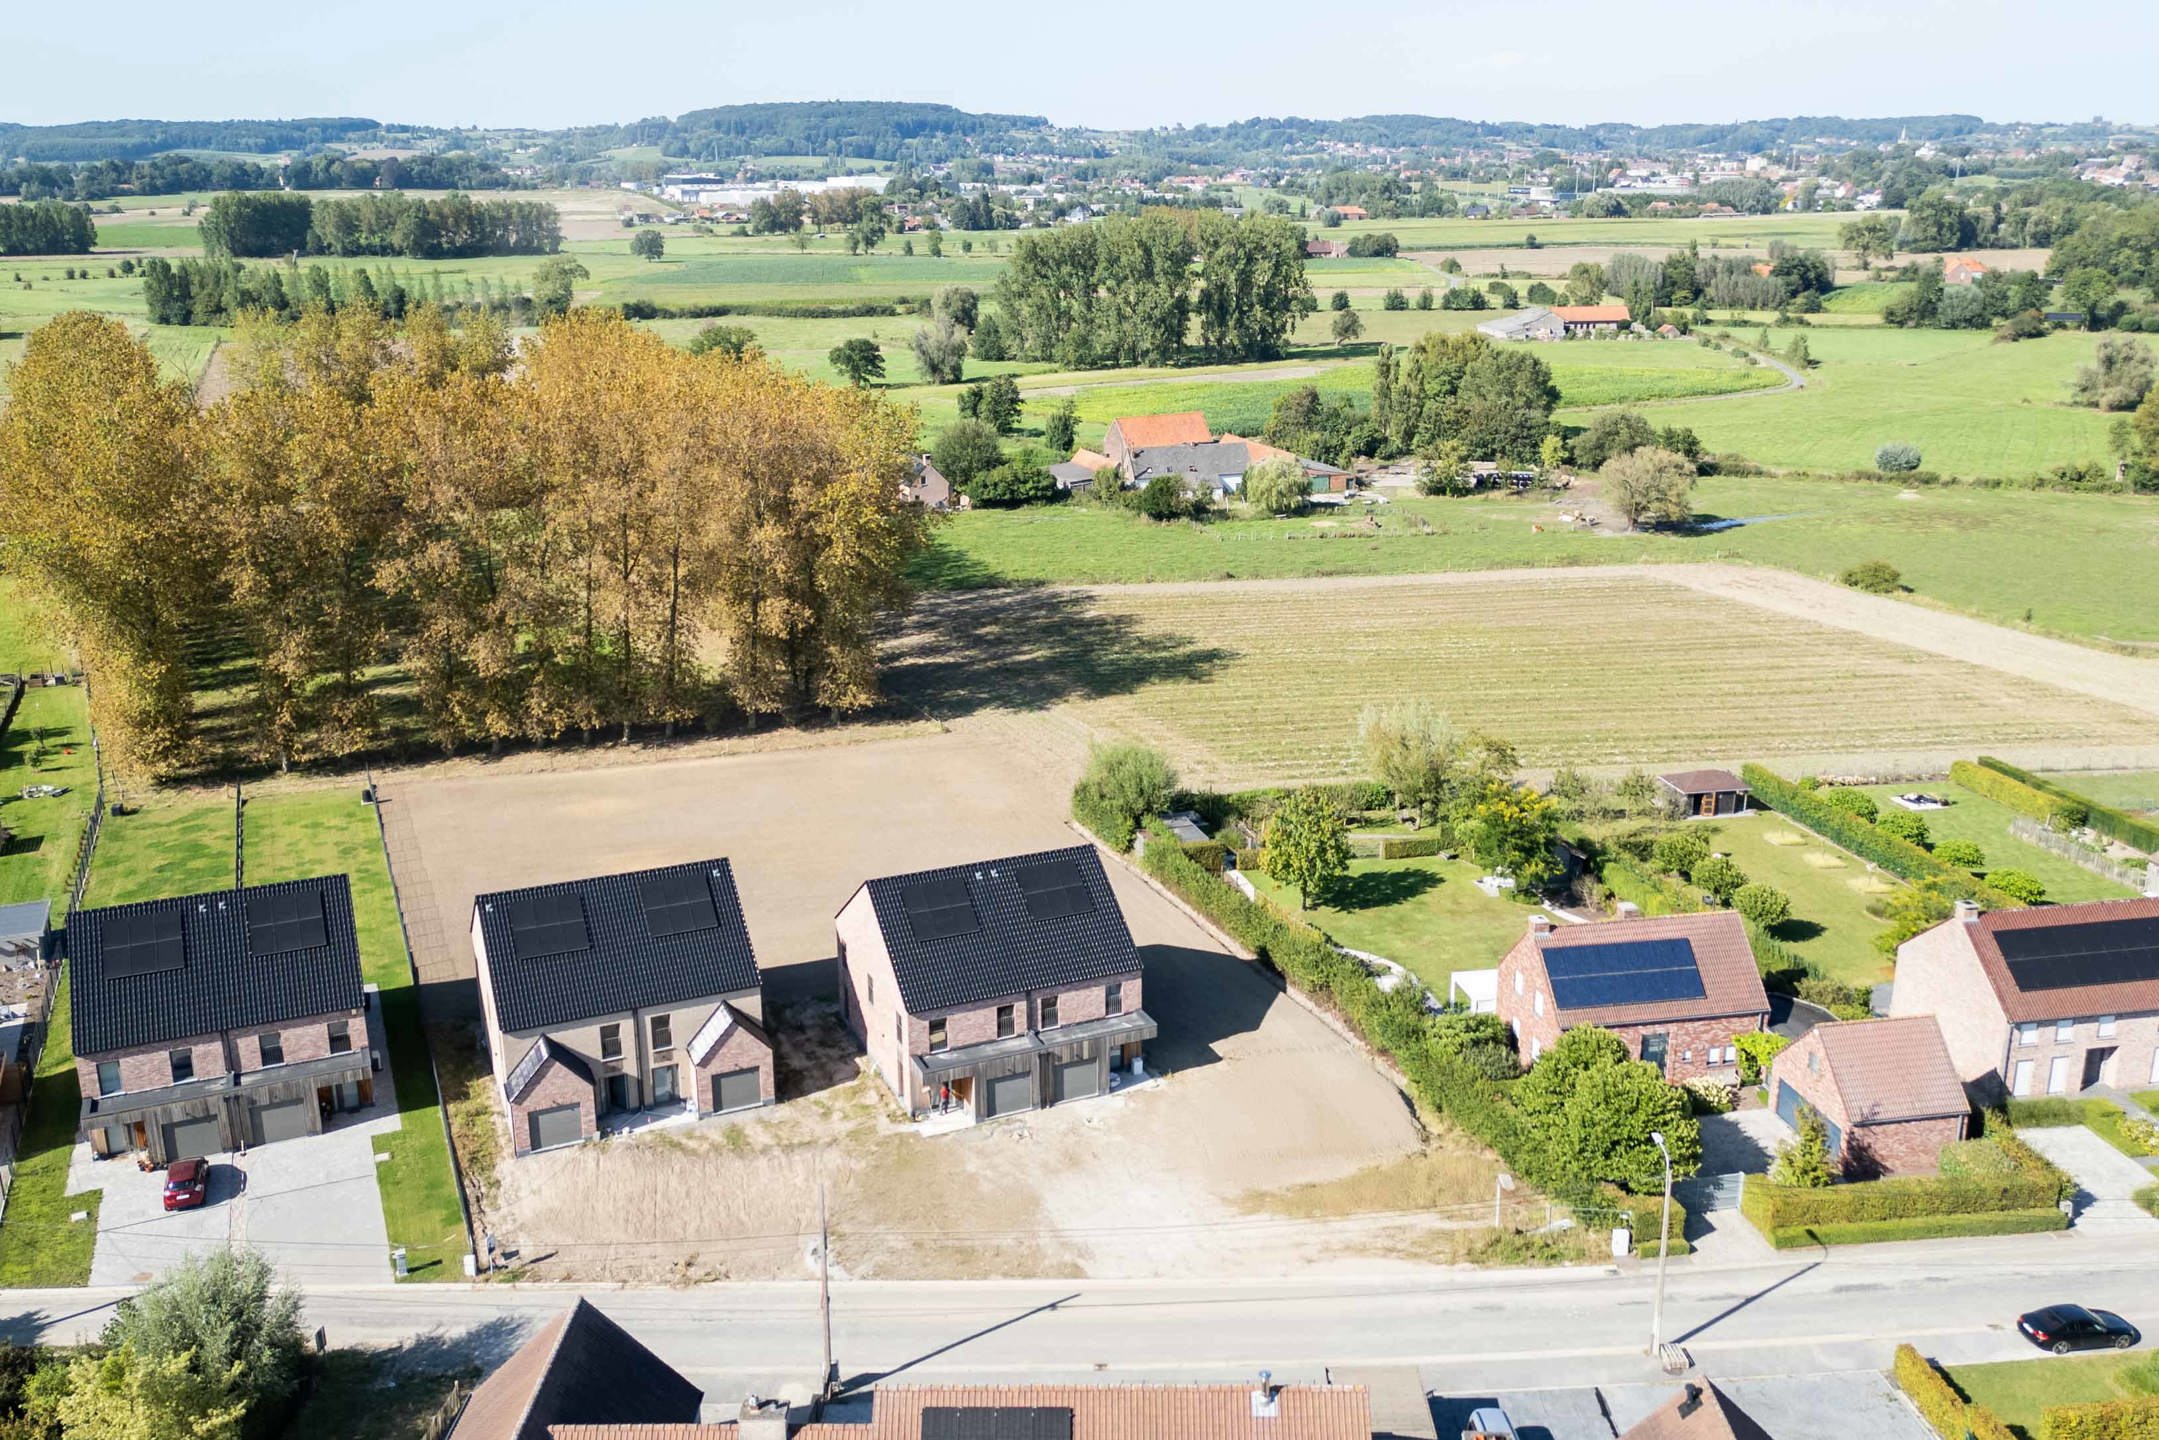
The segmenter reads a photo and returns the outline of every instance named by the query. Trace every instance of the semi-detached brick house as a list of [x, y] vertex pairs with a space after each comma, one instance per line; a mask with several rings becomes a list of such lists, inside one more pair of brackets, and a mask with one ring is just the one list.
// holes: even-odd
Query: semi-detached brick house
[[2101, 1084], [2131, 1091], [2159, 1084], [2159, 899], [2147, 898], [1984, 912], [1962, 901], [1951, 919], [1900, 945], [1890, 1008], [1893, 1015], [1935, 1015], [1960, 1079], [1984, 1101], [2003, 1095], [2071, 1094]]
[[772, 1047], [764, 1029], [761, 980], [728, 860], [716, 859], [476, 897], [471, 931], [493, 1068], [507, 1107], [515, 1153], [522, 1154], [592, 1139], [613, 1119], [645, 1111], [706, 1115], [769, 1106], [775, 1098]]
[[896, 1097], [914, 1115], [950, 1105], [979, 1120], [1105, 1093], [1113, 1075], [1143, 1066], [1143, 1043], [1158, 1031], [1143, 1009], [1141, 960], [1094, 848], [1076, 847], [872, 880], [859, 889], [837, 916], [839, 986], [845, 1020]]
[[1765, 1028], [1769, 1006], [1743, 922], [1735, 912], [1719, 911], [1553, 927], [1545, 915], [1530, 916], [1528, 932], [1511, 948], [1498, 967], [1498, 1013], [1512, 1028], [1523, 1063], [1532, 1063], [1569, 1028], [1590, 1024], [1618, 1033], [1633, 1055], [1655, 1064], [1674, 1082], [1698, 1076], [1737, 1078], [1736, 1036]]
[[1854, 1179], [1934, 1170], [1943, 1146], [1965, 1138], [1970, 1105], [1934, 1016], [1907, 1017], [1819, 1024], [1778, 1055], [1772, 1063], [1768, 1086], [1778, 1115], [1796, 1128], [1803, 1108], [1811, 1108], [1824, 1120], [1829, 1154]]
[[71, 917], [66, 936], [73, 1041], [81, 1093], [80, 1132], [99, 1157], [142, 1151], [157, 1165], [321, 1132], [330, 1115], [372, 1105], [375, 1061], [368, 1042], [366, 1006], [348, 879], [339, 875], [81, 911]]

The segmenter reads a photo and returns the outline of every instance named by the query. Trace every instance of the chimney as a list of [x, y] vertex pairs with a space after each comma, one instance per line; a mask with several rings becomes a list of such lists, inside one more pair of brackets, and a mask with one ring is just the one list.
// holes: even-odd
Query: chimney
[[1279, 1401], [1280, 1387], [1272, 1385], [1271, 1372], [1262, 1370], [1260, 1374], [1260, 1384], [1250, 1395], [1251, 1416], [1255, 1419], [1273, 1419], [1279, 1417]]
[[738, 1440], [788, 1440], [790, 1429], [788, 1404], [783, 1400], [762, 1400], [752, 1393], [744, 1399], [738, 1413], [736, 1434]]
[[2143, 892], [2145, 897], [2159, 899], [2159, 858], [2154, 858], [2147, 863]]
[[1676, 1413], [1681, 1417], [1690, 1417], [1701, 1407], [1703, 1391], [1700, 1385], [1690, 1382], [1684, 1388], [1684, 1397]]
[[1533, 938], [1541, 938], [1549, 934], [1552, 928], [1549, 917], [1543, 914], [1533, 914], [1528, 917], [1528, 933]]
[[1641, 918], [1642, 913], [1638, 904], [1631, 901], [1622, 900], [1615, 905], [1615, 917], [1621, 919], [1632, 919]]
[[1981, 912], [1976, 901], [1968, 899], [1958, 899], [1954, 905], [1954, 916], [1960, 922], [1969, 925], [1978, 923]]

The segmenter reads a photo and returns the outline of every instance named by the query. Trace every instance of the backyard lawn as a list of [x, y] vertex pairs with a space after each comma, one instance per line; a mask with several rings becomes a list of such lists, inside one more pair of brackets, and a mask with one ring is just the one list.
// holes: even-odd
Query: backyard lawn
[[2008, 829], [2016, 814], [2006, 806], [1946, 780], [1870, 787], [1884, 815], [1900, 811], [1890, 797], [1916, 790], [1952, 801], [1947, 810], [1913, 812], [1926, 822], [1931, 841], [1954, 839], [1973, 841], [1983, 848], [1987, 868], [2014, 868], [2028, 872], [2044, 883], [2050, 901], [2070, 902], [2131, 897], [2136, 893], [2053, 853], [2015, 838]]
[[[81, 1098], [72, 1049], [67, 986], [61, 979], [22, 1134], [14, 1182], [0, 1226], [0, 1288], [43, 1288], [87, 1284], [96, 1240], [100, 1193], [69, 1196], [65, 1193]], [[78, 1212], [87, 1217], [79, 1222], [69, 1218]]]
[[2136, 1366], [2151, 1370], [2154, 1357], [2142, 1351], [2084, 1357], [2064, 1357], [1949, 1367], [1946, 1373], [1970, 1401], [1990, 1407], [2003, 1421], [2034, 1440], [2040, 1436], [2044, 1409], [2051, 1406], [2111, 1401], [2142, 1393], [2124, 1384], [2124, 1374]]
[[[1328, 899], [1303, 916], [1343, 946], [1385, 957], [1410, 969], [1437, 995], [1445, 999], [1453, 970], [1491, 969], [1526, 928], [1530, 907], [1486, 895], [1474, 885], [1484, 869], [1466, 861], [1423, 858], [1353, 861], [1349, 875]], [[1294, 891], [1277, 885], [1256, 870], [1246, 874], [1260, 893], [1294, 916], [1298, 902]]]
[[1749, 819], [1699, 823], [1714, 849], [1729, 854], [1750, 879], [1775, 886], [1792, 900], [1792, 917], [1774, 932], [1777, 938], [1832, 979], [1863, 987], [1890, 978], [1891, 960], [1872, 943], [1885, 925], [1870, 912], [1902, 887], [1900, 881], [1772, 812], [1757, 812]]
[[2101, 773], [2083, 772], [2051, 774], [2043, 777], [2070, 790], [2086, 799], [2134, 813], [2159, 815], [2159, 771]]

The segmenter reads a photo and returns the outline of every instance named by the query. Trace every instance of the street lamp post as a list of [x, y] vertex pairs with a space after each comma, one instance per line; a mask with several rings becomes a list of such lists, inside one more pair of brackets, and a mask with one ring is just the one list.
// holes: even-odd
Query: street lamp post
[[1661, 1132], [1652, 1132], [1650, 1137], [1662, 1156], [1664, 1179], [1663, 1201], [1657, 1276], [1654, 1298], [1650, 1355], [1661, 1360], [1663, 1345], [1663, 1312], [1668, 1251], [1673, 1177], [1671, 1158], [1665, 1137]]

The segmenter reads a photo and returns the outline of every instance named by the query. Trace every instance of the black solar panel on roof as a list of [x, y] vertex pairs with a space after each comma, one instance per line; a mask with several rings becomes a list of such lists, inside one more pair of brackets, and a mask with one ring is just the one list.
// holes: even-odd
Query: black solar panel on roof
[[1092, 895], [1076, 863], [1069, 859], [1059, 859], [1017, 868], [1013, 875], [1029, 918], [1039, 921], [1092, 913], [1095, 907]]
[[264, 956], [321, 948], [329, 944], [320, 890], [307, 889], [250, 894], [246, 903], [249, 953]]
[[519, 957], [534, 958], [582, 952], [590, 950], [590, 939], [581, 898], [573, 893], [521, 897], [511, 903], [511, 922], [513, 945]]
[[951, 876], [926, 879], [909, 886], [902, 892], [902, 901], [910, 928], [917, 940], [928, 942], [976, 933], [982, 928], [966, 881], [963, 877]]
[[719, 923], [710, 888], [702, 873], [663, 872], [644, 876], [637, 884], [638, 897], [651, 935], [657, 938], [717, 929]]
[[1994, 931], [1994, 938], [2019, 990], [2038, 991], [2154, 980], [2159, 978], [2159, 918], [2127, 918], [2035, 928], [2005, 928]]
[[920, 1440], [1072, 1440], [1075, 1412], [1070, 1407], [955, 1407], [925, 1406], [921, 1412]]
[[166, 973], [184, 968], [183, 913], [175, 903], [143, 911], [111, 913], [104, 918], [101, 951], [103, 973], [108, 977], [127, 977]]
[[1546, 971], [1552, 982], [1554, 1002], [1562, 1010], [1703, 998], [1705, 992], [1691, 943], [1684, 938], [1661, 939], [1550, 947], [1543, 952]]

